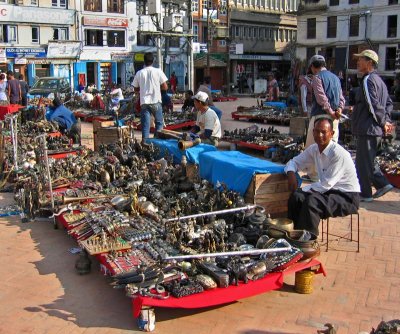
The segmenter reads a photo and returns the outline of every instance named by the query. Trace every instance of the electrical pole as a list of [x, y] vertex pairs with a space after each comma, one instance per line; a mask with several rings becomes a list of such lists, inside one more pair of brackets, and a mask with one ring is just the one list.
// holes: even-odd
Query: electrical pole
[[227, 43], [228, 52], [227, 53], [227, 84], [226, 82], [227, 87], [226, 92], [227, 90], [227, 95], [229, 96], [231, 91], [230, 82], [231, 73], [230, 62], [230, 45], [232, 41], [232, 36], [229, 35], [231, 34], [230, 27], [230, 19], [231, 13], [230, 4], [230, 0], [228, 0], [227, 3], [227, 20], [228, 34], [228, 38], [229, 44]]
[[193, 37], [191, 36], [193, 33], [193, 28], [192, 7], [192, 0], [188, 0], [188, 30], [189, 35], [188, 40], [188, 63], [187, 67], [188, 83], [188, 89], [194, 91], [194, 84], [193, 86], [194, 78], [194, 64], [193, 43]]
[[211, 35], [210, 24], [210, 18], [209, 11], [210, 1], [212, 5], [212, 1], [210, 0], [206, 0], [207, 2], [207, 72], [206, 70], [207, 76], [210, 76], [210, 50], [211, 46], [210, 39]]

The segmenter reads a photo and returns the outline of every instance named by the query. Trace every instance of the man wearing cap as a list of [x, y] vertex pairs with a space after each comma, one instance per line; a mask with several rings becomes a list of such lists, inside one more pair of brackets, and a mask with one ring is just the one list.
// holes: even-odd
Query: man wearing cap
[[[357, 138], [356, 163], [357, 173], [361, 189], [361, 201], [370, 202], [375, 198], [379, 198], [394, 188], [384, 176], [375, 160], [378, 148], [380, 144], [382, 136], [388, 134], [392, 131], [392, 125], [390, 121], [390, 114], [393, 108], [393, 105], [388, 93], [386, 85], [376, 72], [376, 68], [379, 60], [378, 55], [372, 50], [364, 50], [363, 52], [353, 55], [357, 58], [357, 69], [359, 73], [363, 75], [360, 88], [356, 93], [354, 106], [352, 116], [352, 132]], [[376, 192], [372, 195], [371, 183], [376, 188]]]
[[153, 115], [155, 119], [155, 128], [156, 132], [162, 130], [164, 122], [163, 118], [161, 90], [167, 91], [168, 87], [167, 83], [168, 79], [161, 69], [153, 67], [154, 56], [150, 51], [144, 54], [144, 68], [136, 73], [132, 84], [134, 87], [135, 92], [139, 93], [140, 97], [140, 106], [142, 133], [142, 140], [149, 138], [150, 130], [150, 123], [151, 115]]
[[[312, 86], [312, 104], [306, 142], [306, 148], [315, 143], [313, 135], [313, 130], [316, 119], [328, 116], [333, 120], [333, 128], [334, 134], [332, 140], [338, 142], [339, 133], [338, 122], [345, 104], [345, 100], [343, 95], [339, 78], [334, 74], [326, 69], [326, 65], [325, 58], [321, 55], [314, 55], [309, 62], [309, 68], [313, 76], [311, 84]], [[318, 179], [316, 171], [311, 167], [308, 171], [308, 177], [313, 181]]]
[[197, 116], [196, 125], [190, 130], [194, 133], [198, 133], [203, 143], [218, 146], [218, 142], [222, 134], [221, 129], [221, 125], [218, 117], [216, 113], [209, 107], [208, 102], [208, 95], [204, 92], [199, 92], [194, 96], [193, 96], [195, 108], [197, 109]]

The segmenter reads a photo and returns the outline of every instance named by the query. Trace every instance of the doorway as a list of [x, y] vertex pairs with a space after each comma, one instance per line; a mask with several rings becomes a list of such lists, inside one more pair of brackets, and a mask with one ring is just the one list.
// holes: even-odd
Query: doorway
[[86, 62], [87, 70], [87, 85], [89, 85], [96, 84], [97, 87], [96, 73], [95, 66], [96, 68], [97, 63], [89, 62], [87, 64]]

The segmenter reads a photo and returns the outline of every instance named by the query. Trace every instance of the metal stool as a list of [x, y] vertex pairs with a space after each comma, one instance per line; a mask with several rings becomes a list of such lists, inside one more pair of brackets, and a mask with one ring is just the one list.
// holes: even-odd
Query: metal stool
[[[350, 215], [350, 237], [348, 237], [344, 235], [338, 235], [330, 233], [329, 232], [329, 219], [332, 218], [337, 218], [335, 217], [329, 217], [325, 219], [321, 219], [322, 229], [321, 238], [322, 236], [322, 243], [324, 240], [324, 234], [326, 234], [326, 251], [330, 250], [329, 249], [329, 236], [333, 236], [336, 237], [353, 242], [357, 242], [357, 252], [359, 252], [360, 246], [360, 219], [359, 215], [358, 210], [357, 211], [351, 214]], [[357, 215], [357, 239], [353, 239], [353, 215]], [[326, 222], [326, 233], [324, 230], [325, 220]], [[347, 217], [348, 215], [346, 216], [337, 216], [340, 217]]]

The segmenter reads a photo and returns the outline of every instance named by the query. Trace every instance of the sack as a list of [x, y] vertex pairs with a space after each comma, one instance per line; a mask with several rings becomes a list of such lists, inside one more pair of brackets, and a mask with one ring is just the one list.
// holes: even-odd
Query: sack
[[150, 332], [155, 330], [155, 312], [153, 308], [149, 307], [143, 307], [141, 311], [137, 320], [137, 324], [139, 329], [146, 332]]

